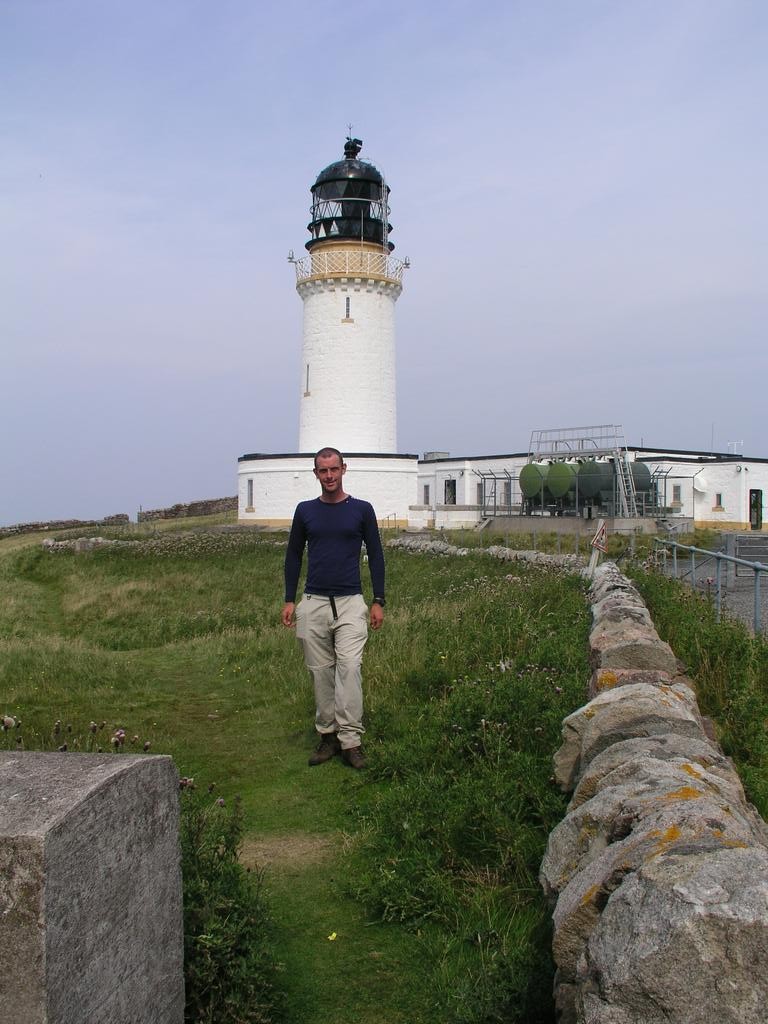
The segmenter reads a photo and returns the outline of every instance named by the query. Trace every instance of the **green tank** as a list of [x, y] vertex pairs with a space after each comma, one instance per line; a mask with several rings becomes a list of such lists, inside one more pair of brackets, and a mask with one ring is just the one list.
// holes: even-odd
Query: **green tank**
[[572, 463], [564, 462], [557, 462], [550, 465], [546, 483], [548, 490], [554, 498], [559, 498], [563, 497], [570, 491], [575, 490], [577, 466]]
[[650, 490], [652, 486], [652, 480], [650, 471], [647, 465], [641, 462], [633, 461], [630, 465], [635, 491], [642, 492]]
[[578, 468], [578, 479], [579, 497], [584, 498], [592, 498], [597, 496], [601, 491], [610, 490], [613, 479], [613, 468], [611, 464], [597, 461], [592, 459], [584, 462]]
[[521, 470], [519, 476], [519, 484], [522, 494], [527, 498], [532, 498], [540, 495], [543, 487], [546, 486], [549, 468], [549, 464], [532, 462], [525, 465]]

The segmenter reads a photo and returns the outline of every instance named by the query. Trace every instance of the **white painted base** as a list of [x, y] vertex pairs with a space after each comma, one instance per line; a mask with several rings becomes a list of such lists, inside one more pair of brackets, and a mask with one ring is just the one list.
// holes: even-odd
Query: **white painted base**
[[[238, 463], [238, 518], [240, 522], [275, 526], [290, 525], [297, 502], [320, 496], [320, 487], [313, 473], [313, 456], [297, 454], [244, 459]], [[348, 469], [344, 479], [344, 490], [353, 496], [371, 502], [382, 526], [407, 526], [410, 507], [415, 502], [417, 482], [417, 459], [416, 455], [360, 456], [346, 456]], [[252, 503], [248, 504], [250, 479]]]

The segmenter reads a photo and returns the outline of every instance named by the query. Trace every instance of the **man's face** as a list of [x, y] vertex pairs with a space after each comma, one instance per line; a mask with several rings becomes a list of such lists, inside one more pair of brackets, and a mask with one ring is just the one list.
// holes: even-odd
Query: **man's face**
[[337, 455], [330, 455], [317, 458], [317, 463], [314, 469], [314, 474], [320, 483], [323, 494], [332, 497], [336, 496], [341, 489], [343, 476], [346, 471], [346, 464], [343, 464]]

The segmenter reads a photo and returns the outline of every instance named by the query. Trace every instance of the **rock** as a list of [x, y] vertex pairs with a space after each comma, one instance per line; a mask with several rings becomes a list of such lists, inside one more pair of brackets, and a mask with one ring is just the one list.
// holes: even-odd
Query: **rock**
[[646, 737], [638, 737], [617, 742], [595, 757], [584, 771], [575, 790], [568, 810], [574, 809], [594, 795], [601, 780], [619, 766], [633, 761], [639, 757], [651, 757], [661, 760], [683, 758], [695, 765], [700, 765], [714, 775], [732, 776], [734, 770], [730, 760], [717, 749], [708, 740], [695, 737], [688, 737], [673, 733]]
[[583, 734], [580, 761], [582, 770], [598, 754], [615, 743], [636, 736], [647, 736], [675, 732], [681, 735], [702, 738], [704, 734], [695, 700], [691, 704], [671, 686], [668, 692], [646, 684], [635, 684], [599, 694], [587, 707], [597, 706], [597, 713], [589, 719]]
[[621, 766], [604, 780], [604, 788], [569, 814], [551, 833], [540, 871], [540, 882], [549, 898], [566, 887], [575, 875], [601, 856], [608, 847], [621, 844], [623, 865], [634, 870], [646, 860], [672, 847], [719, 848], [734, 846], [750, 846], [765, 841], [765, 833], [752, 809], [740, 800], [741, 785], [735, 776], [727, 788], [722, 780], [687, 762], [647, 759]]
[[626, 685], [631, 685], [637, 683], [645, 683], [658, 687], [671, 685], [673, 677], [668, 672], [655, 669], [650, 670], [627, 668], [610, 669], [606, 668], [600, 668], [594, 671], [590, 679], [588, 692], [591, 699], [603, 691]]
[[577, 1018], [592, 1024], [616, 1024], [621, 1021], [658, 1024], [765, 1024], [768, 994], [768, 851], [758, 847], [685, 855], [673, 854], [652, 860], [624, 880], [609, 897], [598, 924], [591, 933], [577, 972]]
[[604, 668], [657, 669], [673, 675], [677, 673], [677, 661], [669, 645], [659, 639], [656, 631], [632, 622], [616, 632], [609, 632], [597, 629], [590, 634], [590, 658], [594, 668]]
[[637, 736], [648, 736], [670, 733], [701, 738], [703, 734], [698, 712], [693, 710], [672, 686], [667, 692], [646, 683], [637, 683], [602, 692], [587, 704], [566, 718], [563, 724], [563, 743], [554, 757], [555, 779], [565, 792], [574, 788], [580, 774], [591, 760], [614, 743]]

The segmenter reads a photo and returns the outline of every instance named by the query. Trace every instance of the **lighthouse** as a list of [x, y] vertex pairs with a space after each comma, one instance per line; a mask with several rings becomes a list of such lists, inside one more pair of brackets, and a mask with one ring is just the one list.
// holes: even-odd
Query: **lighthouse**
[[372, 503], [385, 524], [406, 526], [410, 507], [416, 501], [417, 455], [397, 453], [395, 309], [408, 263], [392, 256], [389, 188], [380, 169], [360, 157], [362, 140], [347, 137], [343, 158], [324, 167], [313, 183], [305, 257], [288, 256], [296, 274], [296, 288], [303, 305], [302, 339], [297, 392], [299, 417], [298, 450], [295, 454], [252, 453], [239, 458], [239, 520], [269, 525], [288, 525], [297, 502], [317, 495], [312, 455], [326, 445], [342, 450], [348, 465], [345, 490]]
[[307, 257], [295, 261], [297, 290], [303, 302], [303, 346], [302, 350], [299, 445], [300, 451], [314, 451], [327, 444], [330, 434], [337, 438], [336, 446], [347, 452], [392, 453], [396, 451], [395, 305], [401, 293], [405, 263], [391, 256], [388, 187], [381, 172], [372, 164], [358, 158], [363, 142], [348, 137], [344, 149], [344, 158], [322, 169], [313, 186]]

